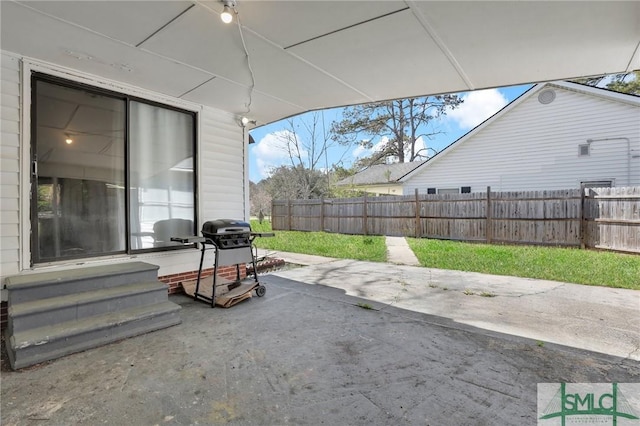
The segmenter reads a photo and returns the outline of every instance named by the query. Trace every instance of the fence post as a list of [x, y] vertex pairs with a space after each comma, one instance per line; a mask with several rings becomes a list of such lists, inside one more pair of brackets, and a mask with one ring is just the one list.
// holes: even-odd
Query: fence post
[[367, 194], [365, 191], [363, 201], [363, 233], [364, 235], [368, 235], [367, 211]]
[[415, 188], [415, 237], [417, 238], [421, 238], [422, 234], [421, 230], [420, 215], [420, 211], [419, 192], [418, 188]]
[[292, 229], [292, 203], [291, 199], [288, 199], [288, 230], [291, 231]]
[[324, 196], [321, 196], [320, 201], [320, 231], [323, 232], [324, 232], [325, 227], [324, 224]]
[[586, 205], [585, 185], [586, 184], [582, 183], [580, 188], [581, 192], [581, 204], [580, 212], [581, 210], [580, 221], [580, 249], [586, 249], [587, 233], [588, 231], [585, 211]]
[[492, 230], [493, 232], [492, 226], [491, 193], [491, 187], [487, 185], [487, 194], [486, 217], [486, 242], [491, 244], [492, 238]]
[[272, 231], [274, 226], [274, 222], [275, 204], [273, 198], [271, 202], [270, 218], [272, 229]]

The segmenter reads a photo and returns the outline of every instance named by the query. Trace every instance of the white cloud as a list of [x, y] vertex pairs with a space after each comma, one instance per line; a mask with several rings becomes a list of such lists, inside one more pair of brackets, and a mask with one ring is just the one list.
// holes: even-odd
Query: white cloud
[[[265, 178], [270, 176], [270, 172], [272, 168], [284, 165], [291, 165], [291, 161], [288, 154], [287, 145], [299, 140], [297, 135], [288, 130], [281, 130], [265, 135], [252, 149], [252, 153], [255, 157], [256, 164], [261, 178]], [[298, 143], [301, 149], [301, 156], [306, 159], [307, 153], [302, 148], [302, 144]]]
[[419, 152], [422, 155], [426, 156], [433, 152], [425, 150], [426, 149], [428, 145], [422, 136], [421, 136], [416, 139], [415, 146], [415, 152]]
[[357, 159], [358, 158], [365, 156], [366, 156], [369, 151], [370, 150], [366, 149], [360, 145], [358, 145], [352, 152], [353, 157]]
[[506, 105], [509, 101], [496, 89], [488, 89], [470, 92], [461, 97], [465, 100], [458, 108], [448, 111], [446, 117], [456, 122], [461, 129], [470, 129], [475, 127], [494, 114]]
[[[353, 157], [357, 159], [364, 157], [369, 156], [376, 152], [380, 152], [382, 149], [389, 141], [388, 137], [384, 136], [370, 149], [364, 148], [360, 145], [355, 148], [352, 152]], [[420, 154], [432, 156], [434, 151], [429, 150], [428, 152], [426, 149], [428, 145], [424, 138], [421, 136], [416, 140], [415, 151], [425, 150]], [[398, 157], [393, 157], [396, 162]]]
[[357, 159], [368, 156], [372, 155], [373, 153], [381, 151], [384, 146], [388, 143], [389, 139], [384, 135], [379, 141], [370, 148], [365, 148], [360, 145], [357, 146], [352, 152], [353, 157]]

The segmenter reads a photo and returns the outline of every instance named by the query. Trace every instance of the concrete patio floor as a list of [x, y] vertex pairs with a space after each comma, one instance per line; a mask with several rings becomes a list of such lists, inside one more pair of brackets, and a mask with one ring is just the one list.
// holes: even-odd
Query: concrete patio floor
[[313, 257], [289, 253], [277, 253], [290, 263], [301, 262], [306, 267], [272, 272], [276, 276], [310, 284], [318, 284], [342, 289], [348, 294], [386, 305], [447, 318], [458, 323], [544, 342], [562, 345], [640, 361], [640, 291], [565, 283], [553, 281], [428, 268], [386, 263], [380, 263]]
[[181, 325], [76, 354], [18, 372], [2, 371], [1, 414], [2, 425], [58, 425], [81, 424], [142, 425], [234, 424], [245, 425], [401, 425], [515, 425], [536, 424], [536, 384], [559, 382], [640, 382], [640, 367], [638, 361], [528, 339], [479, 328], [441, 316], [431, 315], [347, 295], [344, 290], [321, 285], [310, 285], [270, 273], [260, 278], [267, 287], [266, 297], [251, 299], [229, 309], [212, 308], [183, 296], [171, 296], [171, 300], [183, 306]]

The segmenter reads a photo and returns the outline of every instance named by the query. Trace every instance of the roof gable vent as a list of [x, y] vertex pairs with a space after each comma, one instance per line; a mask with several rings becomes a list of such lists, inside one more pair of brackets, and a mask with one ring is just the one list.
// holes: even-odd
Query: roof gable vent
[[538, 101], [542, 104], [549, 104], [554, 101], [556, 95], [555, 91], [550, 89], [546, 89], [539, 93], [538, 97]]

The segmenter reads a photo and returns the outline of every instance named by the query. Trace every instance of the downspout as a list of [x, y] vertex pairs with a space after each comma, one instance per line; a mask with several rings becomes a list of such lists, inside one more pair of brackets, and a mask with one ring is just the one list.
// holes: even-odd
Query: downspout
[[587, 139], [586, 142], [590, 144], [594, 142], [604, 141], [621, 140], [625, 140], [627, 144], [627, 186], [631, 186], [631, 158], [640, 158], [640, 154], [633, 156], [632, 155], [631, 143], [630, 138], [624, 137], [612, 137], [610, 138], [601, 138]]

